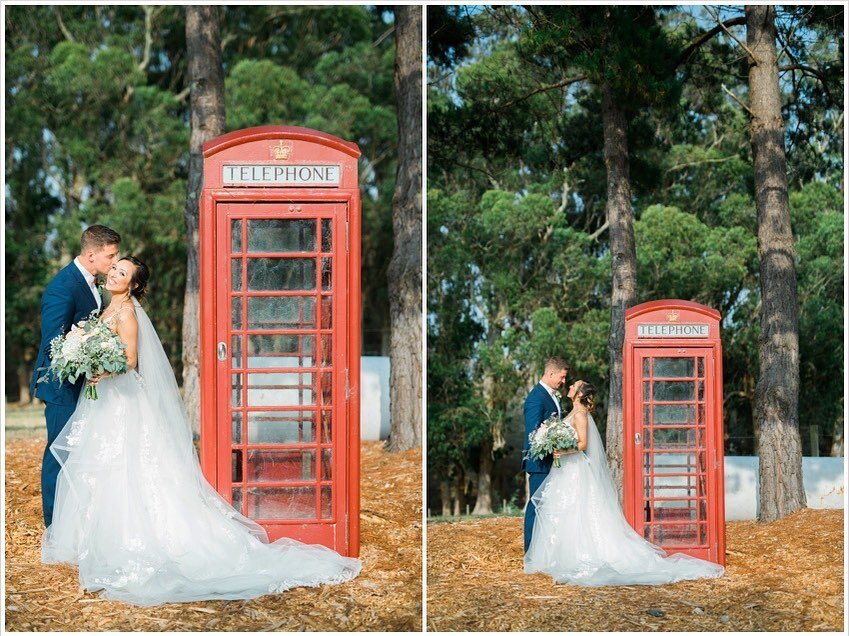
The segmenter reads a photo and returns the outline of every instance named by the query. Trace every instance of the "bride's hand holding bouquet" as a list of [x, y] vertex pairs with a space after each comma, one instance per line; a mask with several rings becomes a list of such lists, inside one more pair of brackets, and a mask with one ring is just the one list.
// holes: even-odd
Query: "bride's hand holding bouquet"
[[565, 420], [558, 417], [555, 412], [549, 417], [529, 436], [529, 454], [535, 459], [542, 459], [550, 455], [554, 457], [553, 466], [560, 468], [560, 456], [569, 452], [576, 452], [578, 448], [578, 435], [574, 428]]
[[97, 400], [96, 384], [104, 375], [125, 373], [129, 369], [125, 350], [126, 346], [118, 335], [95, 316], [93, 311], [88, 320], [79, 322], [66, 334], [61, 334], [50, 342], [50, 355], [51, 361], [46, 374], [37, 382], [48, 382], [51, 374], [61, 382], [69, 381], [74, 384], [81, 375], [85, 375], [88, 381], [85, 390], [85, 398]]

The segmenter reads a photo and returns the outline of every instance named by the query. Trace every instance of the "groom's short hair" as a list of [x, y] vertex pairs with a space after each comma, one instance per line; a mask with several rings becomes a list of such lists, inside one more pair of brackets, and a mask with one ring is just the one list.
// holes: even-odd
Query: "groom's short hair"
[[558, 356], [555, 356], [548, 358], [545, 364], [544, 372], [555, 371], [568, 370], [568, 365], [564, 358]]
[[108, 245], [118, 245], [121, 241], [120, 235], [112, 229], [102, 225], [91, 225], [81, 234], [80, 249], [81, 253], [91, 250], [98, 251]]

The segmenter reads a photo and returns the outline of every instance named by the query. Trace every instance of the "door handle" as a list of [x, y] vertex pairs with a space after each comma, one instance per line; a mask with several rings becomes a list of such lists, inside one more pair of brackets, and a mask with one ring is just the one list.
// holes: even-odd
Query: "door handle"
[[639, 446], [641, 442], [641, 436], [639, 433], [635, 433], [634, 438], [634, 440], [635, 446]]
[[227, 352], [227, 345], [223, 342], [218, 342], [218, 360], [222, 361], [226, 360]]

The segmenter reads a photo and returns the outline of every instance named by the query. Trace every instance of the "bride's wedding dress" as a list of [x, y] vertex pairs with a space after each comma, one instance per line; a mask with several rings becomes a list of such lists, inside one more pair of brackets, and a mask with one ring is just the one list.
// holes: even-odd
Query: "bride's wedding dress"
[[608, 470], [601, 440], [592, 417], [588, 414], [586, 452], [571, 453], [561, 456], [561, 468], [554, 467], [532, 497], [536, 510], [536, 517], [530, 546], [524, 560], [525, 573], [543, 572], [552, 576], [556, 582], [588, 586], [631, 585], [635, 584], [654, 585], [690, 579], [721, 577], [724, 571], [723, 566], [682, 554], [667, 555], [662, 549], [644, 540], [627, 522], [622, 513]]
[[325, 547], [284, 539], [269, 544], [265, 530], [237, 512], [207, 483], [201, 472], [173, 372], [156, 333], [143, 308], [134, 300], [138, 329], [138, 370], [100, 380], [97, 400], [80, 398], [75, 412], [51, 448], [62, 466], [57, 485], [54, 518], [42, 539], [42, 562], [78, 564], [81, 585], [88, 590], [101, 590], [105, 598], [143, 605], [206, 599], [246, 599], [295, 587], [344, 582], [359, 574], [361, 561], [344, 557]]

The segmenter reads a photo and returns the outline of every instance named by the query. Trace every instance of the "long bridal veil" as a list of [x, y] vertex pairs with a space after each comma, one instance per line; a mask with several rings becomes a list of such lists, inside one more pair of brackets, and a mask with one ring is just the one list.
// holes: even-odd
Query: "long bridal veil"
[[[165, 429], [172, 437], [167, 442], [179, 450], [185, 461], [198, 468], [192, 472], [199, 491], [217, 507], [223, 507], [228, 513], [233, 509], [206, 480], [200, 470], [196, 451], [193, 442], [193, 434], [170, 362], [153, 325], [144, 308], [134, 296], [132, 298], [138, 323], [138, 371], [144, 391], [149, 399], [153, 401], [154, 410], [171, 425]], [[249, 518], [236, 514], [233, 518], [238, 521], [252, 534], [264, 542], [268, 542], [267, 534], [261, 526]]]
[[199, 467], [188, 420], [171, 367], [158, 336], [144, 308], [134, 299], [138, 330], [138, 369], [100, 381], [97, 401], [80, 397], [74, 414], [50, 449], [61, 463], [53, 522], [42, 539], [42, 560], [46, 563], [64, 562], [78, 565], [81, 584], [88, 590], [103, 590], [102, 597], [143, 605], [209, 599], [246, 599], [291, 588], [347, 581], [359, 574], [361, 562], [319, 545], [308, 545], [286, 538], [270, 543], [263, 527], [233, 509], [205, 479]]
[[532, 497], [537, 512], [530, 548], [525, 556], [524, 567], [526, 573], [543, 572], [553, 577], [557, 582], [591, 586], [642, 584], [652, 585], [697, 578], [721, 576], [724, 570], [721, 566], [683, 554], [667, 556], [663, 549], [647, 541], [630, 526], [624, 516], [608, 469], [603, 445], [593, 418], [589, 415], [587, 427], [587, 446], [585, 452], [572, 453], [561, 459], [561, 467], [552, 470]]

